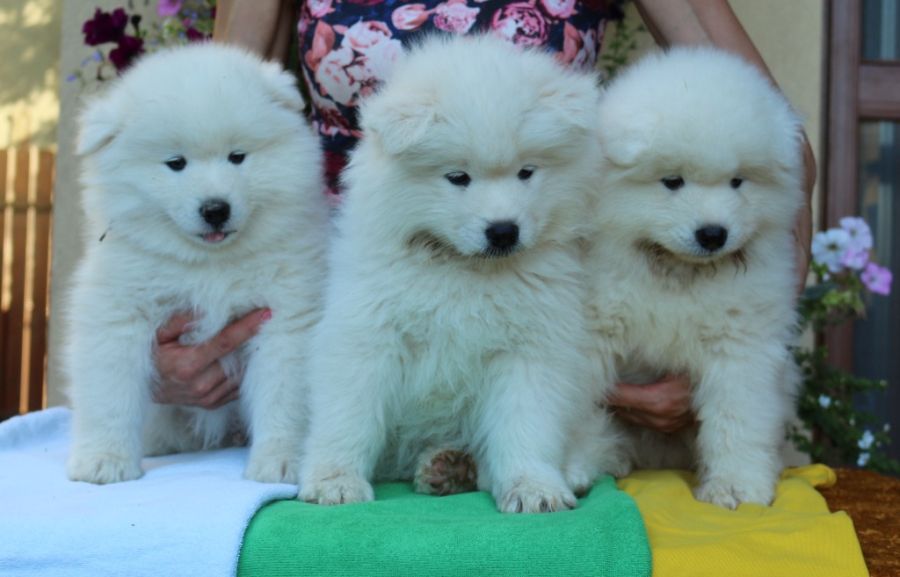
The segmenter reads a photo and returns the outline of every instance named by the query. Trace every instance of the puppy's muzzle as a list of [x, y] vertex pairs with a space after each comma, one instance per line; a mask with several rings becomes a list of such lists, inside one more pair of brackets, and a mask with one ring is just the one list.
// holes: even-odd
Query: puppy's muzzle
[[497, 221], [489, 224], [485, 231], [487, 242], [488, 251], [495, 254], [504, 255], [513, 251], [517, 246], [519, 242], [519, 227], [514, 221]]
[[700, 228], [695, 231], [695, 238], [700, 247], [709, 252], [714, 252], [720, 249], [726, 244], [728, 236], [728, 230], [722, 226], [714, 225], [707, 225]]

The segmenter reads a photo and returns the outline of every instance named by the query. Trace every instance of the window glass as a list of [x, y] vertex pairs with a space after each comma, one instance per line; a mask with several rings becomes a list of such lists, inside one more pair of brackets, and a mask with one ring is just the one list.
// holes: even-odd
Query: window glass
[[862, 36], [862, 59], [867, 60], [900, 60], [900, 8], [900, 0], [864, 0], [863, 5]]
[[[890, 268], [894, 276], [891, 296], [870, 295], [866, 319], [857, 322], [854, 328], [854, 372], [864, 377], [888, 380], [886, 396], [875, 392], [867, 398], [859, 400], [867, 409], [887, 422], [900, 423], [900, 122], [873, 121], [860, 123], [860, 172], [859, 205], [860, 214], [869, 224], [872, 230], [875, 250], [872, 257], [878, 264]], [[900, 458], [900, 426], [892, 430], [892, 445], [889, 452], [896, 458]]]

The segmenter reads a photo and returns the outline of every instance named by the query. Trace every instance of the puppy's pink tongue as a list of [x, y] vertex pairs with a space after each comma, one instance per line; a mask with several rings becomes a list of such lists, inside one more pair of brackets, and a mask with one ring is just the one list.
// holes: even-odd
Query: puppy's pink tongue
[[203, 235], [203, 239], [208, 242], [215, 243], [220, 242], [225, 239], [226, 235], [224, 232], [214, 232], [208, 233]]

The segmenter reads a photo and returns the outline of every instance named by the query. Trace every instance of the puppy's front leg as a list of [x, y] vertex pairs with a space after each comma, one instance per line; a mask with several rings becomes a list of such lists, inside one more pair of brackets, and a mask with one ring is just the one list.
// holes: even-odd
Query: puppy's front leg
[[358, 342], [337, 344], [340, 339], [328, 339], [329, 345], [317, 348], [320, 352], [312, 361], [310, 407], [310, 429], [301, 468], [299, 499], [325, 505], [370, 501], [375, 497], [370, 480], [386, 439], [385, 409], [391, 387], [400, 381], [400, 365], [394, 351], [377, 351]]
[[479, 480], [480, 486], [491, 489], [500, 512], [550, 512], [574, 508], [577, 502], [561, 471], [570, 419], [584, 408], [577, 401], [575, 384], [565, 369], [557, 370], [539, 361], [539, 354], [528, 357], [504, 353], [494, 358], [488, 370], [489, 393], [481, 409], [478, 434], [483, 453], [484, 475]]
[[85, 315], [76, 320], [69, 335], [69, 347], [66, 353], [67, 372], [71, 382], [69, 394], [73, 407], [73, 444], [67, 465], [68, 476], [71, 480], [102, 484], [136, 479], [143, 474], [140, 464], [143, 455], [142, 430], [146, 408], [150, 400], [151, 351], [154, 329], [133, 319], [127, 319], [123, 322], [105, 322], [102, 312], [95, 315]]
[[779, 377], [782, 373], [783, 363], [788, 362], [786, 350], [776, 348], [766, 351], [741, 351], [739, 359], [722, 357], [711, 365], [695, 392], [694, 404], [700, 423], [697, 446], [700, 465], [699, 473], [700, 483], [695, 492], [696, 499], [733, 509], [745, 501], [767, 505], [772, 501], [781, 465], [779, 451], [789, 407], [785, 407], [785, 398], [780, 392]]
[[303, 327], [295, 329], [276, 318], [268, 322], [249, 345], [253, 350], [243, 379], [241, 400], [248, 416], [251, 439], [250, 453], [245, 473], [246, 478], [262, 482], [298, 484], [300, 459], [307, 418], [308, 376], [308, 338]]

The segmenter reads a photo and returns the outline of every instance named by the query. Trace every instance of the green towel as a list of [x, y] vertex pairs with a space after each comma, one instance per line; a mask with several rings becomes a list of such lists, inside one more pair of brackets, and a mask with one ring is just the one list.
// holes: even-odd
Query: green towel
[[252, 520], [246, 532], [240, 557], [238, 574], [245, 577], [343, 575], [403, 577], [472, 576], [649, 576], [651, 572], [650, 550], [643, 522], [632, 498], [617, 489], [612, 477], [600, 480], [574, 510], [547, 514], [504, 514], [497, 512], [493, 498], [487, 493], [471, 493], [442, 497], [414, 494], [410, 485], [399, 483], [377, 485], [375, 502], [326, 507], [294, 501], [279, 501], [263, 507]]

